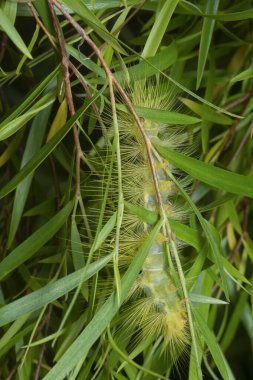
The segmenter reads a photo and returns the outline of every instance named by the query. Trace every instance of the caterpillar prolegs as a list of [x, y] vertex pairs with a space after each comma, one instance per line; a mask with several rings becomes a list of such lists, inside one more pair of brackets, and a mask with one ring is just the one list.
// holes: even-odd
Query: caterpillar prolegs
[[[139, 117], [143, 130], [141, 131], [134, 118], [126, 109], [120, 106], [117, 114], [119, 138], [120, 166], [120, 173], [123, 196], [125, 204], [120, 230], [119, 243], [119, 265], [128, 266], [138, 249], [154, 226], [154, 222], [144, 217], [139, 216], [136, 210], [140, 210], [146, 215], [159, 215], [164, 218], [164, 222], [147, 254], [143, 267], [123, 308], [123, 316], [118, 319], [126, 330], [137, 335], [141, 333], [156, 338], [160, 337], [172, 356], [176, 357], [175, 353], [182, 350], [188, 342], [188, 320], [186, 307], [174, 252], [171, 248], [171, 241], [179, 254], [182, 244], [170, 228], [169, 220], [182, 219], [187, 211], [182, 201], [180, 194], [171, 177], [176, 176], [181, 182], [188, 183], [188, 178], [181, 178], [179, 171], [161, 157], [155, 149], [155, 144], [177, 150], [187, 149], [189, 137], [188, 132], [179, 126], [162, 123], [156, 117]], [[171, 106], [170, 93], [168, 87], [155, 80], [146, 82], [134, 83], [129, 93], [133, 106], [137, 109], [147, 110], [154, 109], [161, 112]], [[117, 206], [118, 192], [117, 184], [119, 179], [118, 166], [115, 161], [111, 184], [110, 203]], [[111, 235], [109, 244], [110, 248], [115, 237]]]

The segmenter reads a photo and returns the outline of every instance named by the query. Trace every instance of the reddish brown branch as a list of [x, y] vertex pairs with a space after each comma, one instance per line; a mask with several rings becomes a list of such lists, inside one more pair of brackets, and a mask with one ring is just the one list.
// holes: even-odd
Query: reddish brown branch
[[[57, 16], [54, 9], [53, 2], [50, 0], [48, 0], [49, 8], [52, 16], [54, 28], [59, 42], [62, 61], [63, 74], [65, 85], [65, 90], [66, 98], [71, 117], [75, 114], [75, 110], [72, 93], [70, 80], [69, 67], [69, 61], [67, 51], [66, 51], [64, 39], [60, 27]], [[77, 127], [78, 126], [74, 125], [73, 130], [74, 139], [76, 148], [76, 195], [79, 196], [80, 194], [80, 162], [83, 155], [82, 149], [80, 143]]]
[[[232, 142], [234, 136], [236, 131], [237, 126], [241, 120], [242, 119], [236, 119], [232, 124], [224, 139], [224, 140], [219, 150], [219, 155], [225, 150], [229, 147]], [[248, 93], [250, 94], [245, 95], [245, 97], [241, 98], [241, 102], [239, 103], [243, 103], [242, 110], [241, 108], [240, 116], [242, 116], [247, 106], [252, 95], [252, 92]]]
[[[59, 51], [58, 47], [54, 41], [53, 37], [46, 28], [40, 19], [36, 11], [36, 10], [31, 3], [27, 3], [37, 23], [45, 33], [54, 49], [55, 49], [58, 53]], [[68, 58], [67, 61], [69, 67], [77, 78], [81, 84], [85, 91], [89, 99], [91, 99], [92, 95], [88, 87], [77, 69]], [[95, 102], [93, 102], [92, 105], [94, 111], [101, 127], [104, 132], [105, 132], [105, 126], [102, 119], [98, 108]]]
[[[35, 373], [34, 380], [39, 380], [40, 378], [40, 371], [46, 347], [46, 343], [45, 342], [42, 346], [40, 351], [38, 360]], [[47, 333], [48, 334], [50, 320], [53, 307], [51, 303], [48, 308], [48, 311], [42, 323], [41, 322], [40, 331], [45, 326], [44, 332], [47, 337]], [[37, 330], [35, 336], [37, 336], [38, 335]]]

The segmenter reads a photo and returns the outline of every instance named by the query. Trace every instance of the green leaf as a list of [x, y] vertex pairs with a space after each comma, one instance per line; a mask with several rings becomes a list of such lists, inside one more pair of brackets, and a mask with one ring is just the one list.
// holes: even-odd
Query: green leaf
[[[61, 380], [65, 378], [66, 374], [70, 372], [78, 363], [80, 360], [84, 359], [90, 349], [116, 314], [120, 306], [120, 305], [117, 301], [115, 291], [98, 311], [91, 321], [88, 325], [62, 356], [59, 361], [42, 380]], [[138, 251], [122, 280], [121, 303], [125, 300], [139, 272], [142, 267], [146, 257], [156, 235], [160, 229], [163, 221], [159, 221]]]
[[213, 18], [217, 20], [224, 21], [238, 21], [245, 20], [253, 18], [253, 11], [252, 9], [248, 9], [248, 10], [238, 12], [230, 13], [226, 13], [220, 12], [217, 14], [208, 14], [207, 17]]
[[249, 285], [252, 285], [250, 281], [241, 273], [224, 257], [221, 258], [224, 266], [225, 271], [226, 271], [234, 278], [242, 282], [244, 282]]
[[75, 270], [77, 270], [84, 267], [85, 265], [85, 261], [84, 254], [82, 246], [82, 244], [79, 232], [75, 220], [72, 220], [71, 227], [71, 250], [73, 262]]
[[[50, 107], [40, 113], [35, 117], [30, 130], [24, 152], [21, 163], [21, 168], [34, 156], [39, 149], [41, 145], [44, 135], [51, 109]], [[11, 245], [15, 236], [18, 226], [20, 222], [26, 201], [29, 191], [33, 176], [31, 175], [25, 178], [17, 187], [15, 194], [9, 232], [8, 239], [7, 247], [9, 248]]]
[[240, 81], [242, 81], [253, 77], [253, 67], [251, 67], [243, 71], [237, 75], [232, 78], [231, 81], [233, 83]]
[[173, 0], [169, 1], [165, 1], [165, 2], [156, 19], [154, 23], [150, 33], [143, 50], [142, 57], [147, 58], [145, 57], [153, 56], [155, 55], [159, 47], [173, 13], [179, 1], [180, 0]]
[[106, 75], [104, 70], [98, 65], [94, 62], [88, 57], [87, 57], [81, 52], [76, 49], [71, 45], [70, 44], [66, 44], [66, 49], [68, 53], [84, 66], [94, 73], [98, 74], [100, 77], [105, 78], [106, 78]]
[[9, 19], [5, 14], [1, 8], [0, 9], [0, 24], [1, 28], [8, 36], [21, 52], [25, 54], [28, 58], [32, 59], [32, 57], [28, 49], [23, 41], [21, 37]]
[[156, 148], [161, 155], [170, 162], [171, 162], [177, 167], [181, 169], [189, 174], [193, 177], [211, 186], [225, 191], [243, 196], [253, 197], [253, 180], [252, 176], [245, 176], [225, 170], [184, 155], [167, 148], [156, 146]]
[[210, 108], [205, 105], [200, 105], [200, 104], [189, 99], [183, 98], [179, 98], [182, 103], [184, 104], [190, 109], [197, 114], [200, 115], [203, 120], [204, 120], [223, 125], [231, 125], [233, 121], [229, 117], [222, 114], [219, 114]]
[[[239, 294], [239, 298], [236, 301], [235, 308], [229, 319], [228, 323], [226, 327], [226, 331], [222, 339], [221, 343], [221, 347], [224, 352], [227, 350], [231, 343], [235, 335], [238, 328], [238, 326], [242, 318], [243, 312], [246, 305], [249, 297], [248, 293], [244, 291]], [[253, 281], [253, 279], [251, 276], [251, 281]]]
[[[197, 88], [199, 88], [203, 74], [204, 70], [212, 37], [214, 28], [215, 20], [208, 18], [204, 18], [202, 31], [201, 35], [200, 46], [198, 57], [197, 79]], [[206, 12], [208, 13], [212, 12], [215, 14], [217, 11], [219, 4], [219, 0], [207, 0], [206, 3]]]
[[[175, 125], [190, 125], [198, 123], [202, 120], [201, 119], [188, 115], [172, 111], [168, 111], [160, 109], [154, 109], [143, 107], [136, 106], [134, 107], [139, 117], [142, 117], [146, 119], [154, 121], [154, 122]], [[126, 106], [120, 104], [119, 106], [118, 104], [118, 109], [119, 109], [125, 112], [129, 112]]]
[[56, 76], [57, 75], [59, 71], [59, 67], [56, 67], [46, 78], [42, 80], [36, 88], [31, 90], [31, 91], [25, 98], [21, 100], [20, 105], [15, 105], [15, 106], [0, 124], [0, 129], [9, 122], [17, 117], [22, 113], [28, 108], [30, 109], [31, 107], [32, 102], [34, 102], [37, 98], [45, 89]]
[[229, 380], [229, 377], [226, 362], [223, 354], [220, 347], [216, 341], [216, 339], [213, 333], [209, 328], [205, 321], [201, 315], [197, 310], [193, 308], [194, 315], [199, 329], [201, 332], [209, 349], [214, 361], [222, 376], [222, 379], [227, 380]]
[[22, 328], [24, 324], [27, 320], [29, 316], [29, 315], [26, 314], [16, 320], [15, 321], [1, 338], [0, 341], [0, 351], [2, 351], [2, 350], [5, 346], [10, 341], [12, 337], [16, 335], [18, 331]]
[[189, 293], [189, 297], [192, 302], [199, 303], [210, 304], [223, 305], [228, 304], [228, 302], [215, 298], [198, 294], [193, 293]]
[[43, 103], [42, 104], [41, 106], [34, 107], [29, 111], [11, 121], [6, 124], [2, 123], [0, 127], [0, 141], [5, 139], [9, 137], [15, 133], [21, 128], [31, 119], [40, 112], [46, 108], [50, 105], [55, 101], [55, 95], [53, 94], [47, 94], [37, 103], [39, 104]]
[[40, 289], [17, 300], [16, 300], [9, 304], [2, 307], [0, 315], [0, 327], [15, 320], [21, 316], [38, 310], [49, 303], [54, 301], [60, 297], [71, 291], [79, 285], [80, 281], [85, 282], [91, 277], [105, 266], [111, 259], [113, 255], [109, 255], [105, 257], [94, 262], [88, 266], [85, 270], [85, 275], [83, 275], [84, 269], [80, 269], [56, 281], [46, 285]]
[[36, 153], [30, 161], [22, 168], [20, 172], [5, 185], [0, 191], [0, 199], [6, 195], [15, 189], [22, 180], [23, 180], [37, 168], [47, 157], [55, 148], [61, 141], [66, 135], [78, 119], [85, 111], [89, 106], [93, 100], [90, 100], [88, 104], [84, 104], [68, 121], [62, 129], [40, 149], [38, 153]]
[[113, 229], [116, 223], [117, 217], [117, 212], [115, 212], [110, 218], [107, 222], [103, 227], [99, 233], [95, 242], [93, 249], [94, 252], [102, 245], [105, 240], [109, 235]]
[[8, 274], [15, 269], [24, 262], [30, 258], [44, 245], [49, 241], [62, 226], [66, 221], [72, 210], [73, 206], [73, 201], [71, 201], [48, 222], [41, 227], [16, 248], [7, 256], [0, 262], [0, 279], [2, 279]]
[[[165, 70], [176, 62], [177, 58], [177, 46], [174, 41], [167, 47], [162, 50], [154, 57], [150, 57], [133, 66], [128, 68], [128, 74], [131, 80], [135, 81], [148, 78], [153, 75], [158, 73], [156, 72]], [[122, 70], [115, 73], [116, 78], [121, 82], [125, 83], [125, 74]]]

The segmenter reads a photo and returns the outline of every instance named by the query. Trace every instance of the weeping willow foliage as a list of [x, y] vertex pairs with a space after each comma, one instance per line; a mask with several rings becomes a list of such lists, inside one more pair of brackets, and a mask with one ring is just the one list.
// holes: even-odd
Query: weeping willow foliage
[[252, 165], [252, 18], [252, 1], [210, 0], [189, 1], [179, 0], [157, 1], [35, 0], [31, 1], [2, 1], [0, 9], [1, 44], [0, 61], [0, 138], [1, 196], [0, 293], [0, 377], [4, 379], [138, 380], [169, 379], [252, 379], [252, 238], [252, 206], [253, 188]]

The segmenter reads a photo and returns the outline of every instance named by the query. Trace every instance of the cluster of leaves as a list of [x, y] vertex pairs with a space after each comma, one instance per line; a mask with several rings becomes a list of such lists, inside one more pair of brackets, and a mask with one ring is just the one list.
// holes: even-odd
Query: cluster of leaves
[[[253, 195], [252, 156], [253, 105], [252, 96], [252, 1], [212, 0], [187, 1], [183, 0], [152, 1], [126, 0], [60, 0], [53, 16], [50, 7], [56, 1], [36, 0], [32, 2], [10, 0], [0, 2], [1, 45], [0, 60], [0, 104], [2, 115], [0, 126], [1, 207], [0, 262], [0, 323], [1, 327], [0, 350], [0, 378], [5, 379], [84, 379], [133, 379], [186, 378], [193, 380], [206, 376], [215, 379], [252, 379], [251, 359], [253, 340], [251, 295], [253, 248], [251, 199]], [[95, 50], [86, 42], [74, 26], [75, 21], [101, 51], [105, 62], [120, 83], [125, 83], [127, 77], [142, 79], [158, 74], [170, 83], [179, 105], [179, 112], [136, 108], [138, 116], [161, 122], [189, 126], [189, 134], [198, 129], [201, 137], [199, 160], [160, 147], [156, 148], [164, 157], [195, 179], [191, 194], [182, 193], [192, 210], [189, 227], [176, 222], [173, 227], [178, 237], [190, 246], [184, 253], [187, 289], [191, 294], [193, 325], [197, 337], [195, 350], [190, 353], [185, 368], [174, 373], [166, 356], [157, 351], [151, 340], [142, 340], [130, 354], [125, 340], [115, 340], [109, 326], [139, 273], [153, 239], [160, 226], [159, 222], [142, 246], [120, 282], [120, 301], [112, 294], [101, 307], [94, 306], [98, 272], [112, 259], [112, 254], [99, 259], [95, 254], [117, 223], [116, 213], [103, 225], [103, 202], [96, 232], [89, 230], [85, 211], [89, 199], [85, 193], [92, 169], [92, 152], [101, 146], [103, 125], [100, 114], [105, 104], [110, 106], [108, 79]], [[71, 91], [75, 112], [73, 112], [62, 56], [74, 65], [68, 66]], [[86, 234], [93, 244], [82, 245], [82, 234]], [[76, 157], [79, 152], [78, 140], [84, 154], [80, 164]], [[70, 20], [59, 11], [62, 4], [67, 10]], [[146, 218], [157, 219], [154, 215], [141, 216]], [[71, 135], [74, 127], [78, 134]]]

